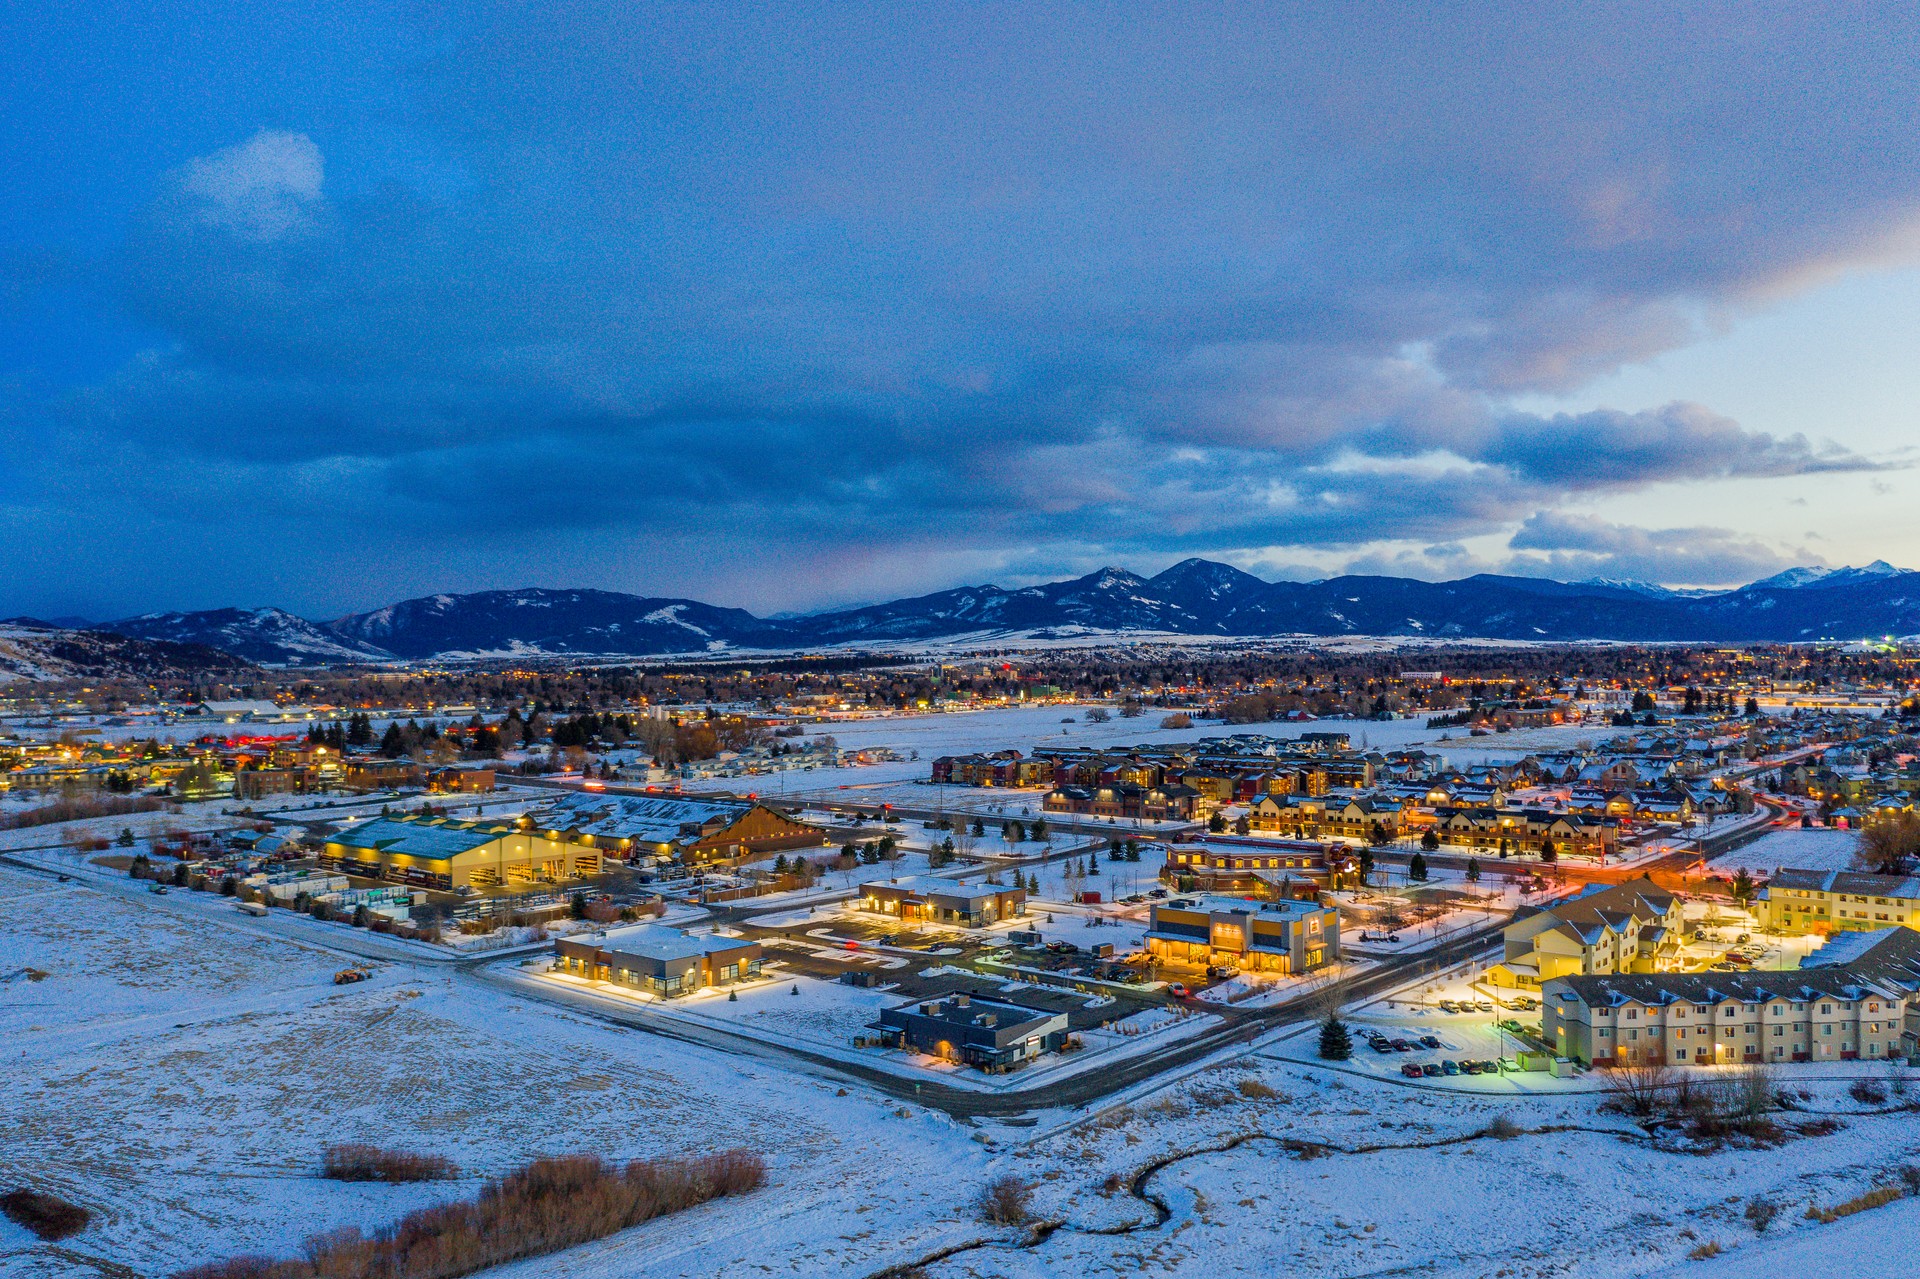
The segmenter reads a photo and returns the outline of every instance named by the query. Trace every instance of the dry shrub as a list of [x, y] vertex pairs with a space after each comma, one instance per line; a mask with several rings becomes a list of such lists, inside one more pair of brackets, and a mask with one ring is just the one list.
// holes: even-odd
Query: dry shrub
[[177, 1279], [450, 1279], [520, 1259], [548, 1254], [598, 1239], [651, 1219], [682, 1211], [713, 1199], [753, 1191], [765, 1181], [764, 1161], [752, 1152], [736, 1150], [694, 1159], [634, 1161], [621, 1168], [591, 1156], [547, 1157], [485, 1185], [475, 1199], [421, 1209], [369, 1236], [352, 1227], [307, 1238], [303, 1258], [285, 1260], [256, 1256], [238, 1257], [177, 1272]]
[[326, 1148], [323, 1159], [323, 1177], [345, 1181], [411, 1182], [454, 1179], [459, 1174], [453, 1162], [440, 1156], [386, 1149], [364, 1144], [337, 1144]]
[[1757, 1233], [1764, 1233], [1781, 1211], [1780, 1205], [1768, 1199], [1757, 1197], [1749, 1201], [1744, 1211], [1744, 1217]]
[[1721, 1245], [1717, 1242], [1708, 1242], [1693, 1249], [1688, 1253], [1688, 1257], [1693, 1260], [1705, 1260], [1719, 1255], [1722, 1250]]
[[1281, 1100], [1281, 1094], [1263, 1081], [1252, 1077], [1239, 1079], [1236, 1085], [1238, 1091], [1244, 1098], [1260, 1100]]
[[1524, 1131], [1520, 1125], [1508, 1115], [1501, 1115], [1494, 1118], [1483, 1131], [1486, 1136], [1505, 1141], [1519, 1137]]
[[998, 1178], [987, 1185], [981, 1193], [979, 1208], [981, 1218], [992, 1225], [1021, 1225], [1029, 1219], [1032, 1192], [1030, 1186], [1019, 1177], [1010, 1174]]
[[17, 1224], [31, 1231], [44, 1241], [59, 1241], [85, 1230], [92, 1216], [88, 1209], [68, 1202], [48, 1193], [22, 1188], [0, 1195], [0, 1211]]
[[161, 810], [168, 806], [164, 801], [151, 797], [125, 797], [104, 796], [68, 798], [13, 814], [0, 815], [0, 829], [19, 829], [106, 816], [113, 816]]
[[1887, 1090], [1878, 1081], [1862, 1078], [1853, 1082], [1848, 1089], [1849, 1095], [1855, 1100], [1865, 1105], [1884, 1105], [1888, 1098]]

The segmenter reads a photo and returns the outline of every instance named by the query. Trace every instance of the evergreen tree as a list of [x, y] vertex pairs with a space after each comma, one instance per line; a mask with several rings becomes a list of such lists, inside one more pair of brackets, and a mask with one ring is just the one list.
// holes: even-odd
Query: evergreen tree
[[1352, 1053], [1352, 1040], [1348, 1029], [1335, 1013], [1330, 1012], [1321, 1024], [1317, 1054], [1323, 1059], [1337, 1061], [1349, 1060]]
[[1361, 883], [1364, 884], [1368, 882], [1373, 872], [1375, 865], [1371, 850], [1363, 846], [1359, 851], [1357, 857], [1357, 867]]
[[1477, 884], [1481, 877], [1481, 869], [1477, 859], [1470, 858], [1466, 866], [1465, 877], [1468, 883]]
[[1430, 829], [1422, 834], [1420, 842], [1422, 848], [1428, 851], [1435, 851], [1439, 849], [1441, 842], [1437, 831]]
[[1540, 858], [1543, 863], [1553, 863], [1557, 861], [1558, 852], [1551, 840], [1545, 840], [1542, 845]]
[[406, 754], [405, 735], [397, 722], [391, 722], [380, 743], [379, 753], [390, 758], [397, 758]]
[[1097, 853], [1090, 852], [1086, 864], [1086, 872], [1089, 874], [1097, 874], [1099, 871], [1099, 864], [1097, 858]]
[[1408, 873], [1410, 879], [1420, 882], [1425, 882], [1428, 878], [1428, 868], [1424, 855], [1416, 851], [1410, 860]]
[[576, 891], [569, 896], [569, 912], [572, 919], [583, 920], [587, 917], [587, 904], [584, 892]]
[[1756, 885], [1746, 866], [1737, 870], [1731, 886], [1731, 894], [1736, 902], [1743, 907], [1750, 904], [1756, 893]]

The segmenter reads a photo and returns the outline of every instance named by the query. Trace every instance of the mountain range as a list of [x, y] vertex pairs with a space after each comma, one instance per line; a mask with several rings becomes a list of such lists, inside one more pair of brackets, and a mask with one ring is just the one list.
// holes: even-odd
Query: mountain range
[[432, 595], [328, 621], [311, 621], [274, 607], [148, 614], [90, 628], [135, 638], [211, 648], [263, 665], [318, 665], [574, 655], [636, 656], [973, 639], [1064, 638], [1134, 632], [1223, 637], [1362, 636], [1549, 641], [1797, 641], [1920, 633], [1920, 574], [1878, 562], [1859, 569], [1794, 569], [1737, 589], [1718, 592], [1678, 591], [1637, 581], [1568, 582], [1484, 574], [1440, 583], [1383, 576], [1344, 576], [1317, 582], [1268, 582], [1229, 565], [1192, 558], [1149, 578], [1112, 567], [1079, 578], [1016, 589], [985, 585], [817, 614], [771, 618], [685, 599], [644, 597], [600, 590], [535, 588]]

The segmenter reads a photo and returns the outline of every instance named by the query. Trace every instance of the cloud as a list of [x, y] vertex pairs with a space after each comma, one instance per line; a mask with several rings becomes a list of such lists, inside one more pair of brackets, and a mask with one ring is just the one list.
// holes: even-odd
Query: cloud
[[1744, 584], [1795, 565], [1824, 565], [1826, 560], [1799, 547], [1786, 552], [1755, 537], [1724, 528], [1704, 527], [1653, 530], [1611, 523], [1597, 517], [1544, 511], [1527, 519], [1509, 541], [1511, 550], [1543, 553], [1518, 555], [1507, 562], [1506, 571], [1564, 578], [1602, 577], [1680, 585], [1721, 586]]
[[[418, 538], [423, 556], [563, 579], [645, 584], [697, 561], [740, 580], [757, 556], [848, 567], [892, 552], [934, 571], [1228, 551], [1265, 564], [1374, 553], [1459, 566], [1454, 549], [1603, 492], [1881, 466], [1843, 446], [1754, 432], [1700, 404], [1545, 417], [1514, 406], [1694, 340], [1816, 272], [1878, 255], [1920, 216], [1920, 136], [1906, 126], [1914, 22], [1890, 17], [1867, 36], [1840, 10], [1737, 31], [1686, 13], [1537, 13], [1445, 22], [1399, 6], [1338, 6], [1280, 18], [1241, 6], [1002, 12], [936, 4], [867, 15], [849, 9], [701, 10], [590, 5], [478, 8], [392, 47], [428, 50], [407, 70], [402, 108], [318, 125], [291, 95], [277, 130], [208, 122], [230, 144], [165, 170], [110, 268], [129, 320], [159, 338], [119, 376], [22, 403], [14, 498], [58, 528], [101, 484], [69, 473], [74, 457], [96, 458], [156, 512], [126, 528], [130, 546], [167, 548], [223, 483], [275, 494], [320, 539]], [[325, 608], [370, 603], [397, 582], [301, 559], [260, 579]], [[1616, 555], [1688, 566], [1669, 544], [1603, 549], [1515, 545], [1528, 560]], [[805, 572], [792, 571], [776, 604], [804, 604]]]
[[174, 176], [178, 202], [173, 211], [185, 213], [204, 225], [226, 231], [246, 241], [267, 242], [309, 228], [322, 200], [324, 165], [320, 150], [308, 136], [295, 132], [262, 130], [246, 141], [188, 161]]

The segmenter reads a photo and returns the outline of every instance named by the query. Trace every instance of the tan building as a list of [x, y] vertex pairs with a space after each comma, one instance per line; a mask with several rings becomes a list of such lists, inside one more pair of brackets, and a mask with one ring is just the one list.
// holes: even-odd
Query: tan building
[[1762, 926], [1796, 934], [1882, 929], [1894, 925], [1920, 928], [1920, 878], [1859, 872], [1777, 869], [1755, 898], [1754, 911]]
[[583, 935], [571, 936], [554, 941], [558, 968], [576, 976], [615, 983], [671, 998], [709, 987], [729, 985], [759, 977], [763, 953], [760, 944], [741, 938], [693, 934], [655, 924], [636, 924]]
[[1025, 889], [989, 884], [968, 885], [932, 875], [917, 875], [861, 884], [860, 908], [897, 917], [904, 922], [931, 922], [978, 928], [1005, 919], [1023, 916], [1027, 910]]
[[1788, 972], [1592, 975], [1553, 978], [1542, 986], [1544, 1036], [1559, 1055], [1586, 1064], [1720, 1065], [1754, 1062], [1826, 1062], [1907, 1057], [1920, 1045], [1914, 996], [1920, 988], [1920, 932], [1891, 928], [1837, 942], [1810, 959], [1810, 966]]
[[447, 890], [557, 882], [601, 874], [602, 862], [598, 850], [502, 822], [463, 821], [406, 816], [375, 818], [325, 839], [318, 858], [322, 865], [344, 873]]
[[1505, 958], [1488, 972], [1490, 983], [1529, 989], [1568, 975], [1659, 972], [1676, 959], [1682, 937], [1683, 915], [1680, 900], [1644, 876], [1623, 884], [1593, 889], [1580, 896], [1514, 919], [1505, 929]]
[[1340, 959], [1339, 912], [1308, 901], [1282, 900], [1255, 902], [1240, 898], [1204, 895], [1155, 902], [1146, 939], [1148, 953], [1161, 962], [1190, 966], [1232, 965], [1251, 971], [1290, 974], [1308, 972]]

